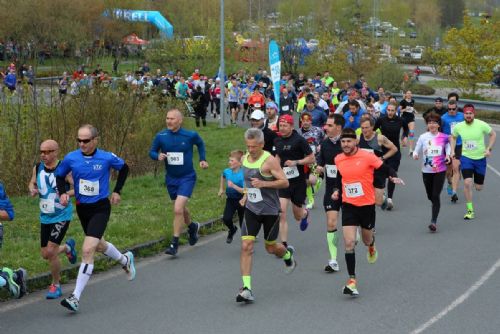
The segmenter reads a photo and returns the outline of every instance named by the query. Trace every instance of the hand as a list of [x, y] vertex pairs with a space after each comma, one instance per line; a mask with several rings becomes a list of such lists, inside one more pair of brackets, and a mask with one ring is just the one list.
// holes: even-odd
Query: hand
[[224, 193], [225, 192], [221, 189], [219, 189], [218, 194], [219, 197], [223, 197], [222, 196]]
[[485, 157], [489, 158], [491, 155], [491, 151], [487, 148], [485, 151]]
[[402, 140], [402, 145], [403, 147], [407, 147], [408, 142], [408, 138], [406, 137], [405, 136]]
[[319, 174], [323, 174], [324, 172], [324, 167], [322, 166], [316, 166], [316, 172]]
[[287, 160], [284, 162], [284, 166], [290, 167], [297, 166], [297, 161], [295, 160]]
[[165, 153], [160, 153], [158, 156], [158, 161], [162, 161], [166, 159], [167, 158], [167, 154]]
[[69, 202], [69, 195], [65, 193], [60, 196], [59, 203], [63, 206], [67, 206]]
[[414, 153], [413, 153], [412, 157], [414, 160], [418, 160], [419, 158], [418, 154]]
[[349, 122], [352, 123], [354, 122], [354, 117], [352, 116], [349, 117]]
[[452, 160], [451, 156], [446, 156], [445, 161], [445, 162], [447, 165], [451, 164], [451, 160]]
[[404, 185], [405, 185], [404, 181], [400, 178], [396, 177], [389, 177], [389, 180], [395, 184]]
[[265, 186], [265, 181], [261, 180], [257, 178], [250, 178], [252, 187], [257, 188], [261, 188]]
[[337, 190], [333, 192], [331, 196], [332, 200], [337, 201], [339, 198], [339, 191]]
[[244, 207], [246, 203], [246, 196], [244, 196], [239, 202], [240, 206]]
[[200, 164], [200, 168], [205, 169], [207, 169], [209, 166], [207, 162], [205, 161], [200, 161], [199, 166]]
[[230, 180], [228, 180], [227, 185], [228, 183], [228, 187], [233, 188], [234, 188], [234, 183]]
[[37, 188], [35, 187], [33, 188], [31, 188], [30, 191], [30, 196], [33, 197], [34, 197], [39, 193]]
[[120, 194], [119, 194], [115, 192], [114, 191], [111, 195], [111, 199], [110, 200], [111, 204], [116, 205], [114, 204], [119, 204], [121, 200], [121, 198]]

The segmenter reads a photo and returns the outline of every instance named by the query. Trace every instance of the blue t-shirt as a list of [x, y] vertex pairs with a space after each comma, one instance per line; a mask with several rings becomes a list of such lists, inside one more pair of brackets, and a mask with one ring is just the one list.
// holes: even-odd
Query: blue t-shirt
[[0, 210], [2, 210], [6, 211], [8, 215], [10, 220], [14, 220], [14, 209], [12, 204], [5, 191], [3, 184], [0, 181]]
[[[352, 111], [349, 111], [344, 114], [345, 124], [344, 128], [351, 128], [355, 130], [359, 128], [360, 127], [360, 123], [361, 117], [365, 112], [365, 110], [360, 108], [358, 112], [354, 117], [351, 112]], [[352, 115], [354, 119], [353, 122], [350, 122], [349, 118], [351, 117]]]
[[306, 111], [310, 113], [312, 117], [312, 126], [318, 127], [322, 128], [326, 122], [328, 117], [326, 113], [321, 108], [317, 107], [316, 107], [312, 110], [308, 110], [307, 108], [303, 109], [303, 112], [307, 112]]
[[[36, 179], [39, 196], [40, 218], [40, 222], [43, 224], [52, 224], [65, 221], [70, 221], [72, 217], [72, 203], [70, 200], [67, 206], [62, 206], [59, 201], [60, 199], [57, 190], [55, 171], [46, 169], [44, 164], [42, 161], [36, 168], [37, 170]], [[67, 190], [69, 190], [69, 186], [68, 184]]]
[[[441, 117], [442, 125], [442, 132], [446, 134], [451, 135], [454, 126], [463, 121], [464, 121], [464, 117], [462, 112], [457, 112], [455, 116], [451, 116], [448, 112]], [[460, 136], [459, 135], [456, 141], [456, 145], [462, 145], [462, 141]]]
[[240, 199], [244, 196], [236, 190], [227, 186], [227, 181], [231, 181], [236, 185], [239, 187], [243, 188], [244, 186], [244, 176], [243, 169], [241, 168], [236, 172], [234, 172], [231, 168], [227, 168], [223, 171], [222, 175], [226, 181], [226, 194], [227, 198], [233, 198]]
[[113, 153], [98, 149], [97, 148], [93, 155], [89, 156], [84, 155], [80, 150], [73, 151], [67, 154], [57, 168], [55, 173], [56, 177], [60, 177], [64, 178], [71, 171], [74, 182], [75, 197], [78, 203], [94, 203], [109, 197], [109, 191], [110, 169], [121, 170], [125, 163], [124, 161]]
[[149, 156], [154, 160], [158, 160], [159, 152], [167, 154], [167, 158], [164, 161], [167, 175], [177, 178], [189, 175], [195, 172], [193, 165], [193, 145], [197, 145], [200, 161], [206, 161], [206, 155], [204, 142], [197, 132], [180, 128], [178, 131], [174, 132], [168, 129], [163, 130], [156, 135], [149, 152]]

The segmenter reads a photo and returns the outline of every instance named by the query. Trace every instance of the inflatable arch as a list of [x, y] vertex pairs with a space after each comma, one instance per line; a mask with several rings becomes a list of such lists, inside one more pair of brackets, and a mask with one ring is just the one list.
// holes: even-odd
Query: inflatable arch
[[148, 22], [156, 26], [160, 30], [160, 35], [164, 38], [173, 39], [173, 27], [171, 23], [165, 19], [165, 17], [158, 11], [145, 11], [135, 10], [117, 9], [113, 9], [103, 13], [104, 16], [122, 20], [126, 21], [137, 22]]

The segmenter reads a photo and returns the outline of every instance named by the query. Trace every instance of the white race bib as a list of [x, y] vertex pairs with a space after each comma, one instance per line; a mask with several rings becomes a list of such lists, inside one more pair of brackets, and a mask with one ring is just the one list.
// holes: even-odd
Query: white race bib
[[267, 86], [267, 83], [264, 82], [262, 86], [265, 88], [267, 88], [268, 84]]
[[309, 145], [313, 153], [316, 153], [316, 146], [314, 145]]
[[40, 211], [45, 214], [50, 214], [55, 212], [55, 203], [54, 199], [40, 199], [39, 203]]
[[261, 106], [261, 104], [260, 103], [256, 103], [254, 104], [255, 108], [260, 108]]
[[183, 160], [183, 152], [170, 152], [168, 153], [167, 154], [167, 160], [168, 164], [173, 165], [183, 165], [184, 161]]
[[99, 180], [94, 181], [90, 181], [82, 179], [80, 179], [79, 186], [79, 192], [81, 195], [88, 196], [95, 196], [99, 195]]
[[352, 198], [359, 197], [364, 195], [363, 188], [361, 184], [362, 183], [357, 182], [355, 183], [347, 184], [344, 186], [344, 190], [345, 194], [348, 198]]
[[294, 167], [283, 167], [283, 170], [287, 179], [290, 179], [295, 178], [299, 176], [299, 172], [297, 166], [292, 166]]
[[220, 94], [216, 94], [216, 98], [220, 98]]
[[284, 111], [288, 111], [289, 110], [289, 106], [288, 105], [284, 105], [283, 107], [282, 105], [282, 110]]
[[476, 141], [473, 140], [463, 141], [463, 148], [466, 150], [473, 150], [477, 149], [477, 145]]
[[258, 188], [248, 188], [247, 191], [247, 198], [249, 202], [253, 203], [257, 203], [263, 200], [261, 192], [262, 191]]
[[373, 149], [365, 148], [360, 148], [363, 150], [367, 152], [372, 153], [374, 154], [374, 150]]
[[432, 157], [441, 156], [443, 148], [440, 146], [429, 146], [427, 150], [427, 154], [425, 154], [429, 157]]
[[337, 176], [337, 166], [335, 165], [325, 165], [326, 173], [327, 177], [330, 178], [336, 178]]

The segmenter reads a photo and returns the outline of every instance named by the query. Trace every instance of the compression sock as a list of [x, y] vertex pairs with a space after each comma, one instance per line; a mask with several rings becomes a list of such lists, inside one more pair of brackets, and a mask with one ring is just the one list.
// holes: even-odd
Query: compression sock
[[127, 259], [114, 245], [109, 242], [107, 242], [107, 248], [103, 255], [105, 255], [117, 261], [123, 266], [125, 266], [127, 263]]
[[94, 265], [85, 263], [82, 262], [80, 266], [75, 288], [73, 292], [73, 295], [78, 299], [80, 299], [81, 294], [83, 291], [89, 280], [93, 270]]
[[473, 204], [472, 202], [467, 202], [466, 205], [468, 211], [472, 211], [473, 213], [474, 209]]
[[245, 287], [250, 290], [251, 290], [251, 276], [249, 275], [247, 276], [242, 276], [243, 285], [244, 289]]
[[335, 231], [328, 231], [327, 234], [328, 247], [330, 255], [330, 260], [336, 260], [337, 258], [337, 241], [338, 243], [337, 234], [337, 229], [333, 230]]
[[356, 266], [355, 254], [354, 250], [349, 250], [351, 251], [346, 251], [345, 256], [346, 264], [349, 276], [353, 278], [355, 277], [355, 264]]
[[307, 186], [306, 191], [306, 195], [308, 204], [310, 204], [314, 201], [314, 197], [313, 190], [312, 186]]

